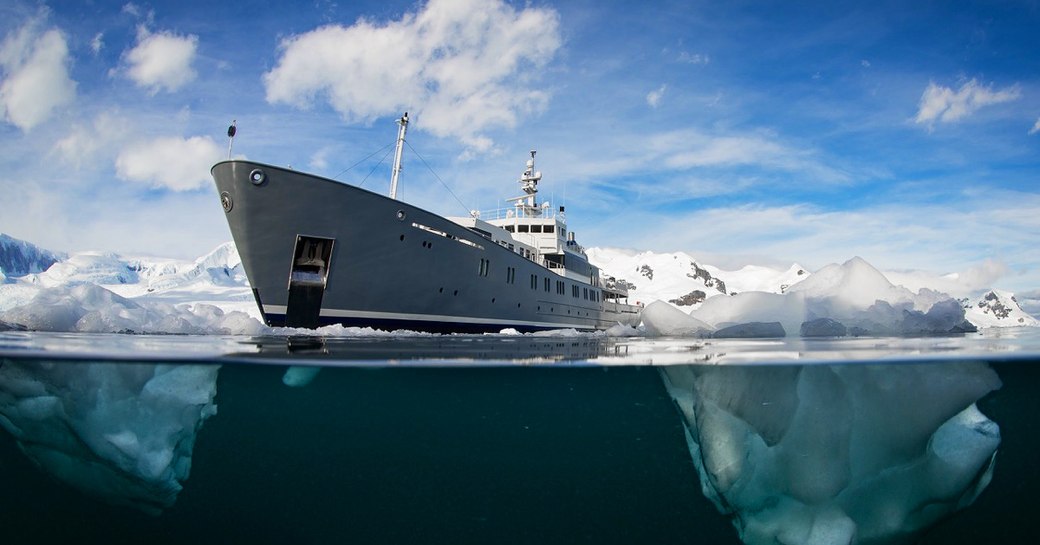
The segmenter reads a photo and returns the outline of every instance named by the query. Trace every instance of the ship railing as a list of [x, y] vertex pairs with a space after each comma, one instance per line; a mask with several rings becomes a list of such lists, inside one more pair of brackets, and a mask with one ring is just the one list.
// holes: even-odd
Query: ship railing
[[503, 207], [494, 209], [477, 211], [477, 218], [485, 220], [496, 220], [516, 218], [530, 218], [553, 219], [557, 216], [554, 209], [541, 209], [543, 212], [536, 216], [525, 214], [522, 208], [510, 207]]

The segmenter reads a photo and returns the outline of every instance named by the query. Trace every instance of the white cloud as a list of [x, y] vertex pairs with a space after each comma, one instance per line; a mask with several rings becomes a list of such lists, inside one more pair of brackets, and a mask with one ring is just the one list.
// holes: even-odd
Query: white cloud
[[121, 142], [134, 136], [131, 121], [111, 111], [98, 114], [90, 125], [75, 124], [68, 128], [66, 135], [55, 143], [53, 150], [65, 163], [80, 167], [97, 161], [102, 152], [109, 150]]
[[705, 65], [710, 62], [710, 58], [708, 55], [704, 55], [697, 53], [691, 53], [683, 51], [679, 54], [678, 61], [680, 62], [698, 65]]
[[943, 292], [956, 297], [967, 297], [980, 291], [997, 286], [999, 281], [1007, 275], [1009, 271], [1007, 265], [1002, 262], [991, 259], [985, 259], [981, 262], [971, 265], [965, 271], [943, 274], [939, 274], [929, 271], [914, 270], [910, 271], [899, 270], [895, 271], [884, 271], [885, 276], [894, 284], [901, 285], [915, 292], [923, 288], [931, 289]]
[[69, 54], [64, 35], [57, 28], [38, 34], [38, 20], [27, 23], [6, 38], [0, 48], [0, 65], [4, 78], [0, 85], [0, 104], [5, 120], [26, 132], [50, 118], [54, 111], [74, 101], [76, 85], [68, 75]]
[[647, 94], [646, 100], [648, 104], [653, 108], [657, 108], [668, 86], [663, 84], [659, 88]]
[[1016, 86], [995, 91], [990, 87], [983, 87], [973, 78], [956, 91], [951, 88], [930, 83], [923, 93], [919, 102], [919, 108], [915, 120], [918, 124], [926, 123], [930, 125], [936, 121], [947, 122], [957, 121], [970, 115], [985, 106], [1017, 100], [1021, 95], [1020, 89]]
[[543, 111], [549, 96], [536, 82], [541, 70], [561, 45], [558, 14], [550, 9], [529, 7], [518, 10], [501, 1], [473, 0], [432, 0], [417, 12], [404, 15], [400, 20], [377, 24], [363, 19], [351, 26], [331, 25], [285, 39], [280, 45], [281, 55], [275, 68], [263, 75], [267, 100], [303, 108], [323, 99], [348, 122], [364, 122], [409, 110], [421, 121], [421, 127], [439, 136], [455, 136], [475, 149], [486, 149], [494, 145], [482, 132], [494, 127], [514, 127], [521, 115]]
[[104, 46], [104, 40], [103, 42], [104, 35], [101, 31], [95, 35], [90, 44], [90, 48], [95, 55], [99, 54], [101, 50]]
[[169, 32], [151, 33], [142, 25], [138, 31], [138, 44], [124, 54], [127, 76], [140, 87], [147, 88], [152, 95], [162, 90], [174, 92], [195, 79], [196, 73], [191, 65], [196, 55], [199, 38], [195, 35], [179, 36]]
[[222, 147], [208, 137], [196, 137], [184, 139], [173, 137], [161, 137], [151, 141], [130, 145], [119, 153], [115, 163], [117, 175], [125, 180], [147, 184], [153, 187], [182, 191], [194, 190], [210, 183], [209, 171], [212, 165], [222, 158]]
[[1028, 134], [1032, 135], [1037, 133], [1040, 132], [1040, 118], [1038, 118], [1038, 119]]
[[[1040, 196], [1024, 193], [1001, 192], [990, 189], [965, 196], [962, 202], [951, 204], [898, 204], [866, 207], [852, 210], [828, 210], [809, 205], [779, 206], [750, 205], [703, 209], [661, 217], [634, 213], [623, 230], [612, 224], [610, 234], [598, 237], [611, 240], [614, 245], [661, 251], [683, 250], [724, 254], [738, 249], [742, 253], [795, 260], [814, 269], [829, 263], [839, 263], [857, 255], [883, 270], [937, 271], [932, 276], [960, 271], [941, 287], [960, 295], [982, 287], [1002, 287], [1013, 290], [1036, 287], [1040, 260], [1033, 257], [1037, 233], [1040, 228]], [[913, 284], [910, 278], [901, 276], [899, 281]]]

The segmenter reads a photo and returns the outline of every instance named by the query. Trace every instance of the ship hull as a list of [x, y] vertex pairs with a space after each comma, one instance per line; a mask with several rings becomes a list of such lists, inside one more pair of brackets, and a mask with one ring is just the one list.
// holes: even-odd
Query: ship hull
[[567, 328], [586, 330], [604, 329], [618, 323], [637, 325], [640, 307], [606, 300], [592, 284], [568, 279], [443, 217], [414, 206], [363, 189], [308, 174], [254, 162], [235, 160], [216, 163], [212, 171], [231, 231], [265, 323], [274, 326], [315, 327], [327, 324], [440, 332], [496, 332], [506, 328], [528, 331]]

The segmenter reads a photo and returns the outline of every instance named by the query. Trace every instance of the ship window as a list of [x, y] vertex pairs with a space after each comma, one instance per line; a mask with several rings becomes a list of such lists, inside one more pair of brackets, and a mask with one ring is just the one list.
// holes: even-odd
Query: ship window
[[551, 282], [549, 278], [545, 278], [544, 281], [544, 291], [549, 293], [550, 289]]
[[531, 232], [534, 233], [541, 233], [542, 231], [542, 226], [540, 225], [532, 225], [531, 228]]
[[522, 224], [517, 226], [519, 234], [520, 233], [524, 233], [529, 232], [529, 226], [525, 224]]
[[537, 275], [532, 274], [530, 277], [531, 283], [530, 281], [531, 287], [531, 289], [536, 290], [537, 288]]
[[554, 225], [546, 225], [545, 224], [543, 233], [553, 233], [554, 231]]
[[514, 226], [510, 225], [505, 226], [505, 228], [506, 231], [511, 233], [514, 232]]
[[490, 261], [481, 257], [480, 264], [478, 270], [478, 275], [483, 277], [487, 277], [489, 273], [490, 265]]
[[577, 297], [579, 296], [578, 286], [576, 285], [572, 285], [572, 297], [578, 298]]

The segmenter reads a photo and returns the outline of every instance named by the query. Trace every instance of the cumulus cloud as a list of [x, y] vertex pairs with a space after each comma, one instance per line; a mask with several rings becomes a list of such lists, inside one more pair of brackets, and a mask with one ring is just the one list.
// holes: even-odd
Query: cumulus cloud
[[0, 106], [5, 120], [26, 132], [50, 118], [56, 109], [68, 105], [74, 100], [76, 85], [68, 75], [69, 53], [64, 35], [57, 28], [40, 33], [38, 20], [27, 23], [7, 37], [0, 46], [0, 67], [4, 77], [0, 85]]
[[649, 105], [654, 108], [657, 108], [668, 86], [663, 84], [657, 89], [647, 94], [646, 100]]
[[535, 83], [540, 71], [561, 45], [558, 15], [552, 9], [528, 7], [518, 10], [499, 0], [431, 0], [416, 13], [405, 14], [400, 20], [379, 24], [362, 19], [351, 26], [330, 25], [284, 39], [277, 65], [263, 76], [267, 101], [306, 108], [318, 100], [325, 101], [348, 122], [364, 122], [409, 110], [422, 117], [422, 127], [438, 136], [455, 136], [472, 147], [487, 149], [493, 143], [481, 132], [494, 127], [514, 127], [521, 115], [544, 110], [549, 96]]
[[933, 82], [928, 85], [921, 97], [917, 114], [915, 118], [916, 123], [930, 125], [937, 121], [944, 122], [953, 122], [966, 117], [986, 106], [1017, 100], [1022, 95], [1017, 85], [994, 91], [991, 87], [985, 87], [979, 84], [976, 79], [972, 79], [955, 91], [951, 88], [938, 85]]
[[212, 165], [222, 158], [222, 149], [212, 138], [195, 136], [185, 139], [173, 137], [160, 137], [148, 142], [137, 143], [124, 148], [119, 154], [115, 163], [117, 175], [124, 180], [146, 184], [156, 188], [164, 188], [176, 191], [188, 191], [202, 187], [210, 182], [209, 172]]
[[174, 92], [195, 79], [196, 73], [192, 67], [192, 63], [196, 55], [198, 43], [198, 37], [194, 35], [180, 36], [167, 32], [152, 33], [142, 26], [138, 30], [138, 41], [135, 47], [124, 54], [126, 75], [140, 87], [148, 89], [150, 94], [154, 95], [160, 91]]

